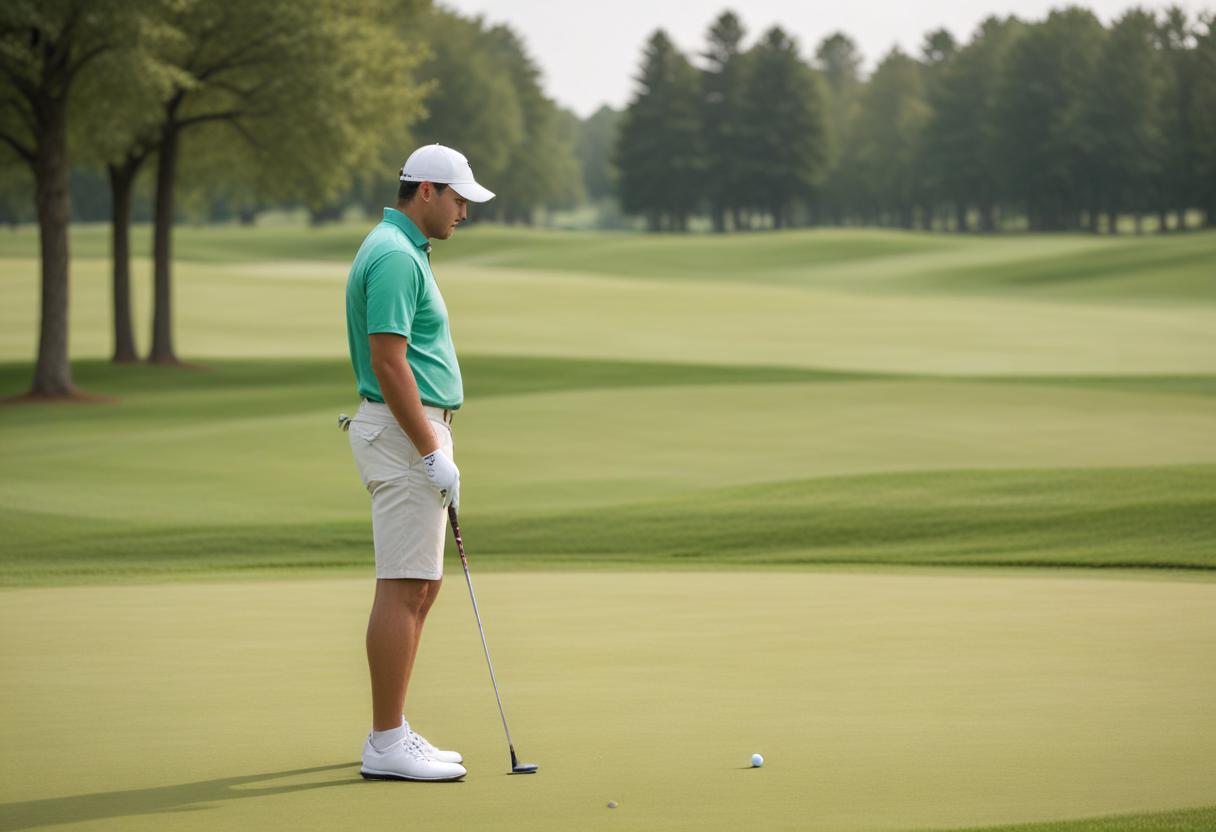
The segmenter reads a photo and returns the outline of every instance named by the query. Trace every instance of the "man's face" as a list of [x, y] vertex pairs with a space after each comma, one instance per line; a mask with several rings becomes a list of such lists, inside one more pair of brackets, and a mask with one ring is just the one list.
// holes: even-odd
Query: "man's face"
[[432, 184], [427, 213], [427, 237], [447, 240], [454, 232], [456, 225], [467, 219], [467, 211], [468, 201], [462, 197], [450, 185], [441, 193], [435, 191]]

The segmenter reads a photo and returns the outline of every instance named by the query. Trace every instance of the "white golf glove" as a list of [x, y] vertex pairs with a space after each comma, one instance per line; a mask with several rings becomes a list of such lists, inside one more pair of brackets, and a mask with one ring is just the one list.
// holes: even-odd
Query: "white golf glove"
[[459, 471], [453, 460], [441, 449], [437, 450], [421, 458], [429, 481], [439, 493], [441, 506], [446, 509], [450, 504], [459, 510], [459, 494], [460, 476]]

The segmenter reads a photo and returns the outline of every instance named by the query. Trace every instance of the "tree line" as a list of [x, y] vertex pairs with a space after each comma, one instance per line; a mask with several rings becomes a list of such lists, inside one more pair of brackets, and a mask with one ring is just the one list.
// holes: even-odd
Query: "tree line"
[[994, 17], [984, 20], [965, 44], [942, 28], [925, 34], [918, 57], [893, 48], [866, 79], [857, 45], [843, 32], [823, 38], [810, 62], [802, 58], [796, 40], [776, 25], [745, 49], [746, 30], [737, 14], [725, 11], [709, 27], [696, 65], [659, 29], [649, 38], [641, 58], [636, 95], [621, 116], [613, 150], [621, 206], [655, 230], [685, 230], [693, 216], [709, 216], [716, 231], [797, 225], [846, 224], [990, 231], [1004, 229], [1117, 231], [1120, 215], [1132, 215], [1139, 231], [1145, 216], [1155, 215], [1159, 229], [1185, 228], [1189, 211], [1201, 210], [1207, 226], [1216, 226], [1216, 26], [1210, 13], [1194, 20], [1177, 7], [1158, 14], [1134, 8], [1106, 26], [1089, 10], [1069, 6], [1036, 22]]
[[40, 236], [41, 302], [38, 350], [30, 396], [67, 398], [76, 394], [68, 358], [70, 175], [83, 166], [106, 173], [112, 226], [114, 362], [138, 361], [130, 311], [130, 228], [133, 194], [140, 178], [150, 181], [153, 233], [153, 311], [148, 363], [179, 364], [173, 341], [172, 290], [172, 231], [181, 195], [231, 206], [248, 215], [267, 203], [303, 204], [319, 217], [352, 202], [382, 206], [395, 201], [396, 172], [413, 146], [436, 141], [463, 149], [502, 196], [487, 207], [489, 216], [510, 221], [529, 215], [537, 205], [573, 204], [584, 196], [573, 143], [577, 125], [541, 92], [539, 70], [514, 32], [432, 6], [428, 0], [158, 0], [8, 0], [0, 6], [0, 192], [31, 195]]

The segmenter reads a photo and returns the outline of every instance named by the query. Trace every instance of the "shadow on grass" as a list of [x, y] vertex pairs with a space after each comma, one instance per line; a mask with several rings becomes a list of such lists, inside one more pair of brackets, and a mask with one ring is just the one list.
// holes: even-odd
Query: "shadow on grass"
[[[20, 830], [55, 824], [62, 824], [163, 813], [201, 811], [207, 808], [201, 804], [359, 784], [366, 782], [357, 775], [358, 760], [323, 766], [200, 781], [167, 786], [77, 795], [66, 797], [0, 804], [0, 830]], [[314, 774], [327, 771], [347, 771], [341, 778], [312, 783], [271, 786], [249, 786], [286, 777]]]

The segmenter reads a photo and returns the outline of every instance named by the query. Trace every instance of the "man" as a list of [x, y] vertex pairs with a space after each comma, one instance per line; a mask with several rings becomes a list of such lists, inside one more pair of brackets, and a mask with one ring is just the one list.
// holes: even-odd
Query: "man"
[[406, 692], [426, 616], [439, 593], [442, 577], [447, 505], [459, 505], [459, 473], [453, 458], [452, 420], [463, 401], [462, 381], [449, 329], [447, 310], [429, 265], [430, 238], [447, 239], [467, 216], [467, 202], [485, 202], [495, 195], [476, 182], [466, 157], [452, 149], [435, 143], [412, 152], [402, 168], [396, 209], [385, 208], [383, 221], [366, 236], [350, 270], [346, 292], [348, 342], [362, 404], [353, 419], [342, 419], [362, 481], [371, 497], [377, 583], [366, 639], [372, 691], [373, 725], [363, 750], [361, 774], [364, 778], [439, 781], [459, 779], [466, 774], [460, 753], [437, 749], [409, 726], [403, 715]]

